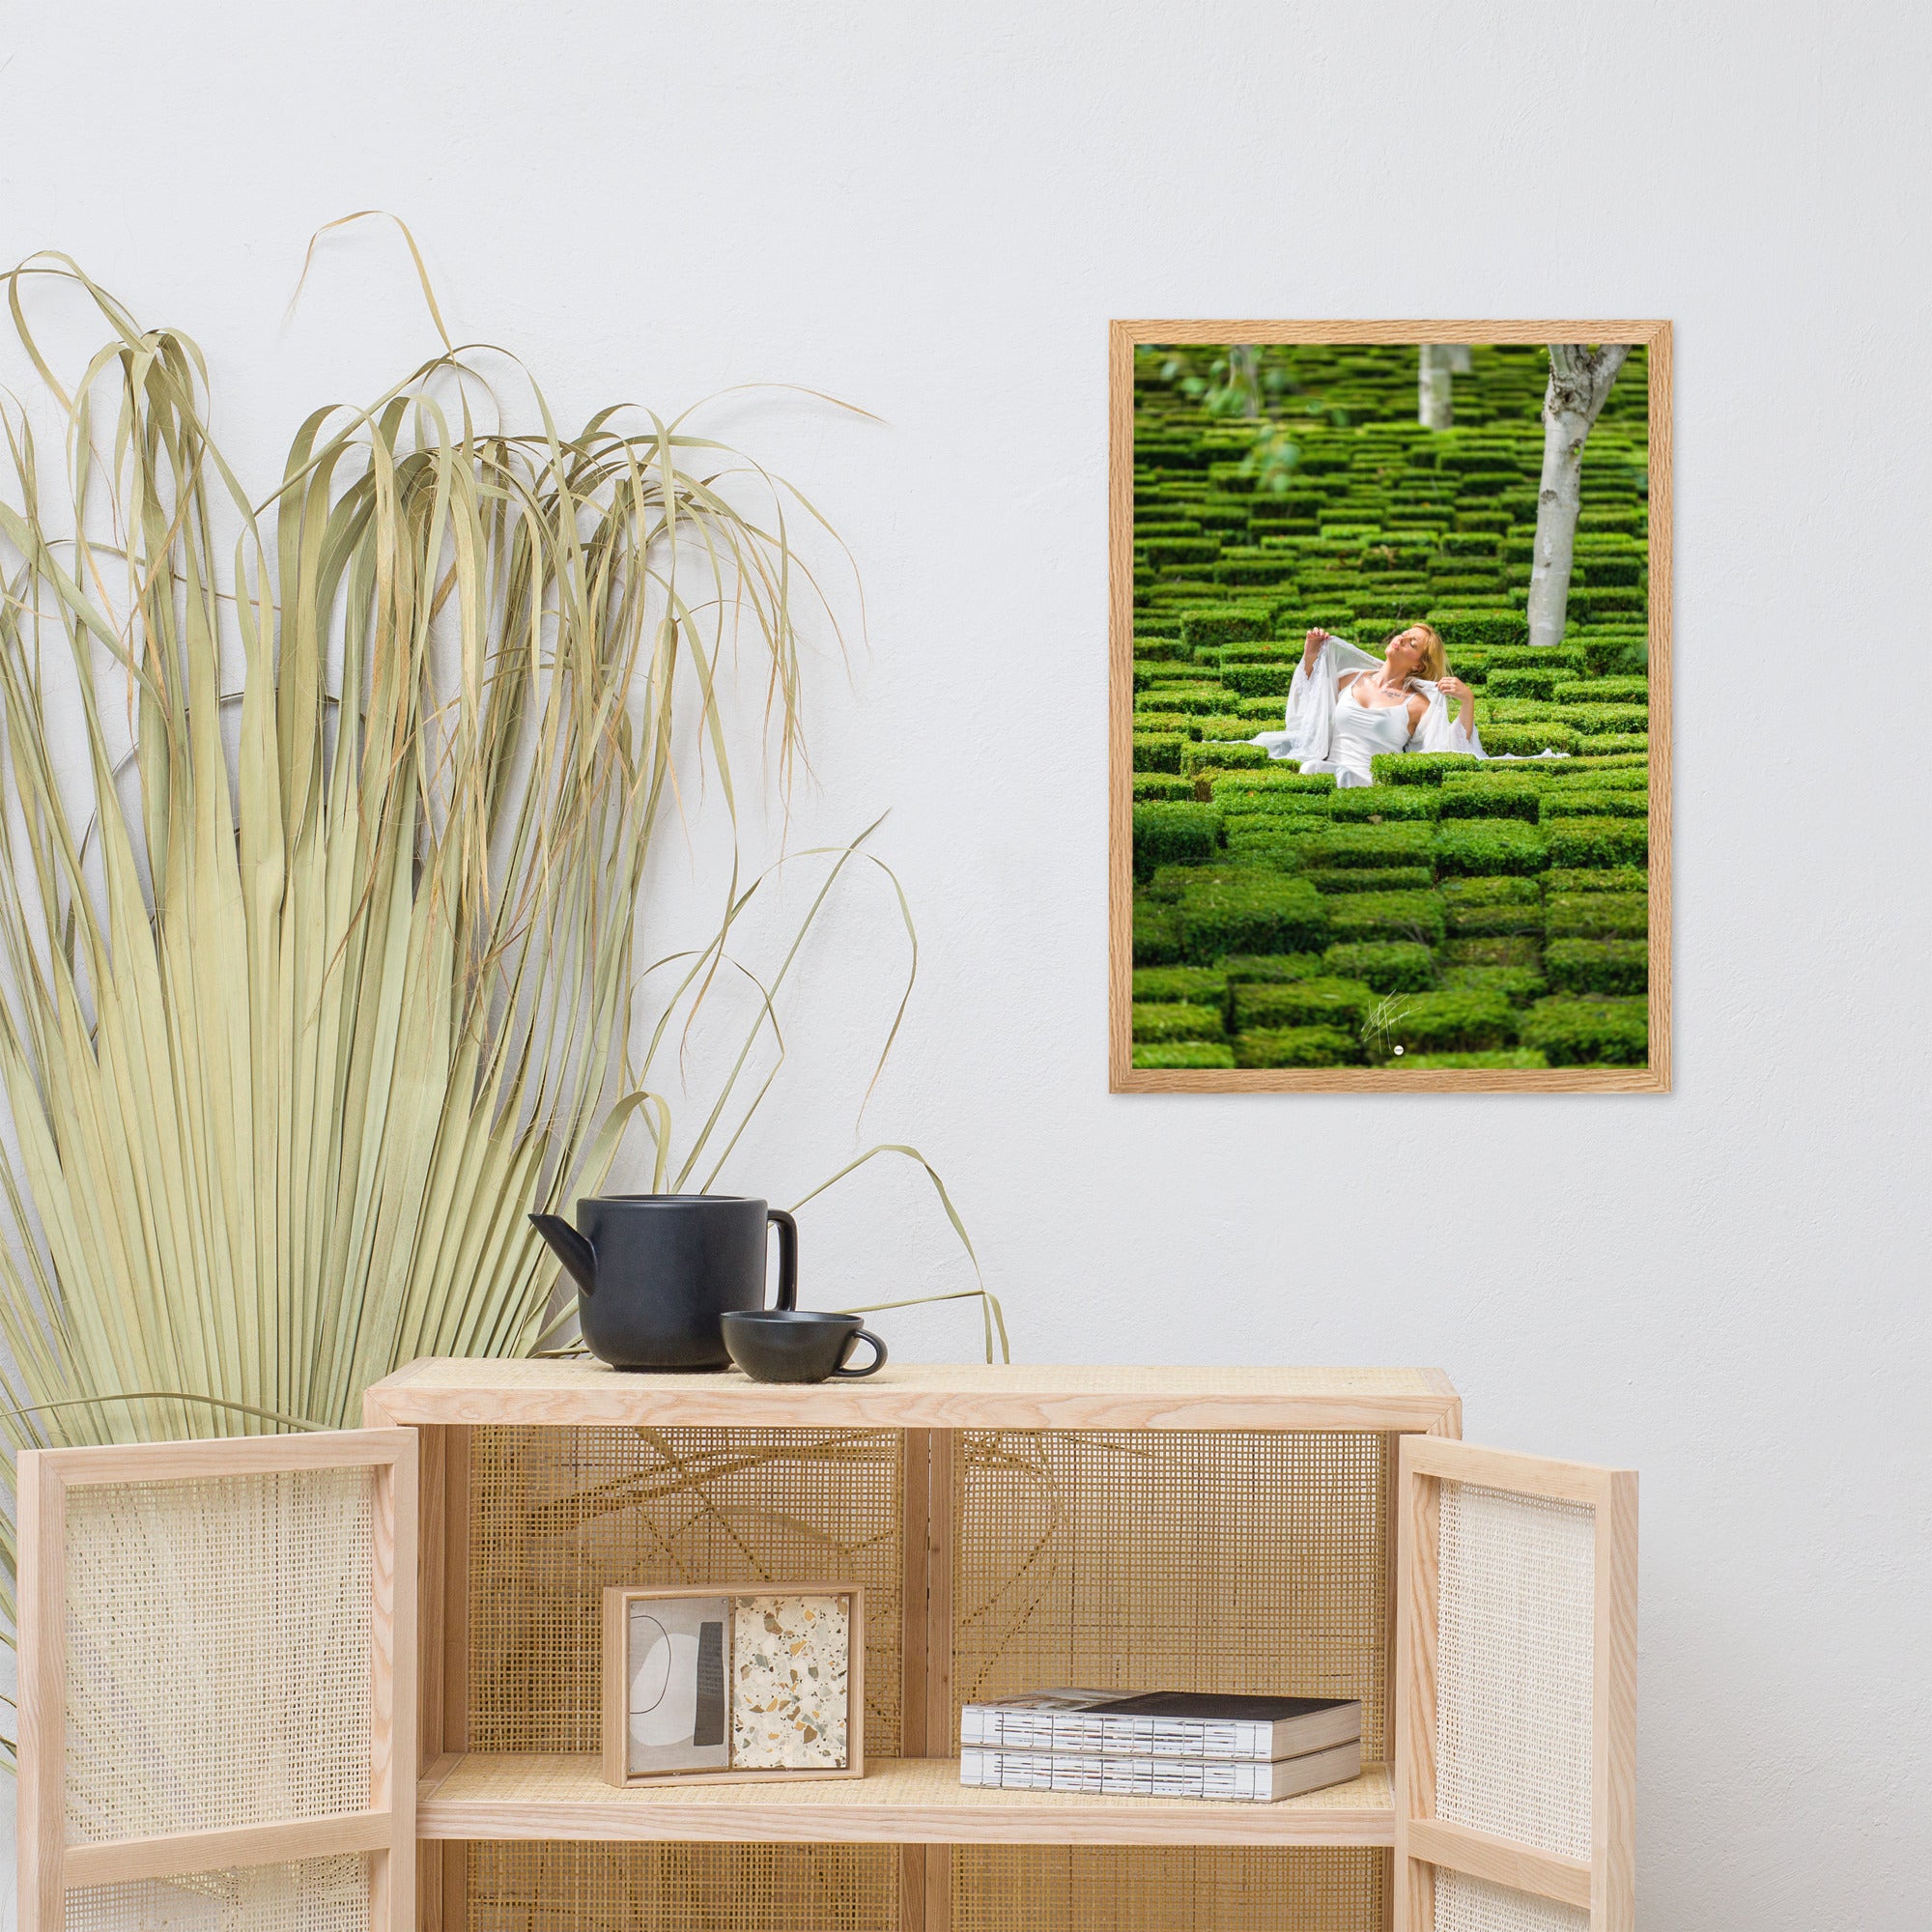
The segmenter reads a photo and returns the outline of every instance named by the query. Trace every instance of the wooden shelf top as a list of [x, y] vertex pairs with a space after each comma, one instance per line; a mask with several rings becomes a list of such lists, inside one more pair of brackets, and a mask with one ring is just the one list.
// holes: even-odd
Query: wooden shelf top
[[804, 1386], [756, 1384], [738, 1372], [677, 1375], [623, 1372], [581, 1357], [535, 1360], [424, 1359], [410, 1364], [369, 1389], [364, 1419], [372, 1424], [543, 1426], [561, 1425], [890, 1428], [1405, 1430], [1460, 1435], [1460, 1398], [1441, 1370], [1409, 1368], [961, 1366], [893, 1363], [874, 1377]]
[[1230, 1804], [1179, 1799], [1117, 1798], [982, 1790], [960, 1786], [954, 1759], [882, 1759], [861, 1778], [762, 1783], [690, 1783], [619, 1789], [605, 1782], [594, 1756], [470, 1755], [440, 1758], [418, 1784], [417, 1833], [423, 1839], [546, 1839], [941, 1844], [967, 1843], [1128, 1845], [1393, 1845], [1395, 1813], [1387, 1766], [1371, 1765], [1355, 1780], [1273, 1804]]

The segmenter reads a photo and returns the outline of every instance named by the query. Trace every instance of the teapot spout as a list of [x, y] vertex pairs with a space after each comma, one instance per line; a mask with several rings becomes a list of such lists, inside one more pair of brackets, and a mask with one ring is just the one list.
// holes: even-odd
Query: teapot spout
[[550, 1213], [531, 1213], [527, 1217], [538, 1233], [554, 1253], [586, 1296], [594, 1293], [596, 1256], [594, 1246], [563, 1218]]

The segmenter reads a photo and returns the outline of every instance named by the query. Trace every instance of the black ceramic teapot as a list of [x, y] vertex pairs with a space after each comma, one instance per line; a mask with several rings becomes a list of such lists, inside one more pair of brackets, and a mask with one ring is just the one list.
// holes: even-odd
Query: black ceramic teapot
[[598, 1358], [620, 1370], [721, 1371], [730, 1364], [720, 1322], [724, 1314], [764, 1307], [767, 1266], [767, 1226], [776, 1224], [780, 1237], [780, 1284], [776, 1307], [788, 1311], [797, 1305], [797, 1236], [792, 1216], [761, 1200], [713, 1195], [633, 1195], [580, 1199], [574, 1227], [557, 1215], [532, 1212], [529, 1219], [578, 1284], [580, 1324], [585, 1345]]

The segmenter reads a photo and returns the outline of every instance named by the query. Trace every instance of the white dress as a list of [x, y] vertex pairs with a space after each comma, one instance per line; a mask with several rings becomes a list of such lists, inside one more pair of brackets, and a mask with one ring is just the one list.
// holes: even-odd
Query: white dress
[[1407, 703], [1372, 707], [1361, 702], [1351, 686], [1335, 703], [1328, 759], [1321, 761], [1322, 768], [1334, 770], [1338, 787], [1370, 785], [1374, 781], [1372, 761], [1375, 755], [1403, 752], [1409, 742], [1410, 731]]
[[1464, 729], [1452, 715], [1447, 699], [1434, 682], [1411, 678], [1409, 686], [1427, 699], [1425, 711], [1412, 733], [1408, 730], [1406, 705], [1372, 709], [1341, 695], [1339, 681], [1348, 674], [1381, 669], [1381, 661], [1336, 638], [1325, 640], [1311, 674], [1306, 656], [1295, 670], [1285, 709], [1283, 731], [1260, 733], [1249, 741], [1266, 748], [1271, 757], [1298, 759], [1304, 771], [1335, 773], [1339, 787], [1363, 786], [1373, 783], [1371, 758], [1379, 753], [1445, 752], [1486, 756], [1474, 725]]

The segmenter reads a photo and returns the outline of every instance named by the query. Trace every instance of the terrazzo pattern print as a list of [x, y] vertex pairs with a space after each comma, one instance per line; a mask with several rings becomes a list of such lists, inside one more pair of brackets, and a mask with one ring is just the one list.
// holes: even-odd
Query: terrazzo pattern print
[[731, 1760], [734, 1769], [842, 1769], [847, 1765], [850, 1630], [848, 1598], [834, 1596], [773, 1596], [738, 1598], [733, 1620]]

